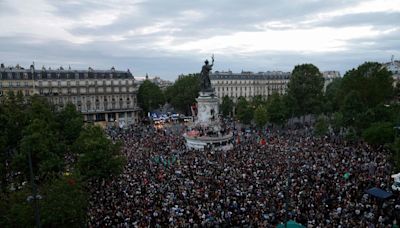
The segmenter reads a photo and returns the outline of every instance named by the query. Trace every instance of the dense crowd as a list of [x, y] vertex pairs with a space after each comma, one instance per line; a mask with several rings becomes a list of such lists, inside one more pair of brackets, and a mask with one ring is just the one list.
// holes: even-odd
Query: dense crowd
[[122, 174], [108, 181], [92, 183], [89, 213], [89, 227], [113, 226], [118, 227], [233, 227], [274, 227], [278, 224], [288, 220], [293, 220], [307, 227], [391, 227], [400, 222], [400, 196], [396, 192], [390, 200], [379, 200], [365, 193], [366, 189], [374, 186], [390, 192], [391, 179], [390, 175], [392, 171], [388, 156], [383, 148], [374, 149], [363, 143], [347, 144], [328, 137], [318, 138], [299, 130], [271, 131], [266, 134], [267, 144], [261, 145], [255, 136], [240, 140], [233, 150], [224, 152], [208, 150], [202, 152], [185, 149], [183, 137], [183, 127], [156, 129], [150, 126], [141, 126], [122, 132], [114, 131], [110, 134], [113, 139], [124, 141], [123, 153], [127, 158], [127, 163]]

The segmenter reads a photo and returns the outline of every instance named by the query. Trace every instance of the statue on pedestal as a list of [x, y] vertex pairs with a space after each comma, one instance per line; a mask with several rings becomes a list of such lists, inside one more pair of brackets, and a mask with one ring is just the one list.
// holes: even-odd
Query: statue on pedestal
[[210, 66], [208, 60], [205, 60], [205, 65], [202, 66], [202, 69], [200, 75], [200, 91], [203, 92], [213, 92], [213, 91], [210, 80], [209, 74], [212, 69], [214, 61], [214, 56], [212, 56], [212, 62]]

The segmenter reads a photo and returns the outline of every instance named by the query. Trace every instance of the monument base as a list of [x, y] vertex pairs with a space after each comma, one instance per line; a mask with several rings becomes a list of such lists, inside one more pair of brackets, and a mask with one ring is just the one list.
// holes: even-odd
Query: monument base
[[213, 91], [201, 91], [198, 98], [196, 99], [198, 107], [197, 117], [193, 125], [191, 126], [189, 131], [183, 135], [186, 141], [186, 146], [190, 149], [203, 150], [208, 148], [215, 150], [229, 150], [233, 148], [233, 134], [230, 132], [227, 133], [225, 129], [222, 129], [221, 124], [218, 117], [219, 109], [219, 99], [215, 95]]
[[188, 133], [186, 133], [183, 135], [186, 141], [186, 147], [190, 149], [201, 150], [201, 151], [206, 149], [217, 150], [225, 151], [233, 149], [233, 135], [234, 134], [230, 133], [226, 135], [216, 137], [200, 136], [191, 136], [190, 137]]
[[196, 99], [198, 108], [198, 111], [197, 118], [195, 122], [196, 125], [200, 125], [205, 127], [210, 125], [214, 122], [218, 121], [219, 105], [219, 101], [218, 97], [215, 96], [214, 92], [206, 92], [202, 91], [201, 93], [200, 91], [200, 96]]

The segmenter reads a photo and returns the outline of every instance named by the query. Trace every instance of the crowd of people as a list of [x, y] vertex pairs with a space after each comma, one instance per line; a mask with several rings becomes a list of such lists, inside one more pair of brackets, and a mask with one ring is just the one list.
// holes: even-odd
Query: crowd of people
[[329, 137], [315, 137], [300, 130], [270, 131], [265, 135], [267, 144], [263, 145], [254, 137], [243, 138], [231, 151], [196, 151], [186, 149], [183, 137], [184, 127], [156, 129], [151, 126], [139, 126], [128, 130], [112, 132], [111, 137], [124, 143], [123, 154], [128, 159], [122, 174], [109, 180], [92, 183], [89, 211], [89, 227], [115, 226], [120, 227], [272, 227], [289, 220], [293, 220], [307, 227], [395, 227], [400, 221], [400, 195], [395, 192], [393, 198], [383, 201], [366, 194], [365, 190], [371, 187], [378, 187], [386, 191], [390, 191], [392, 169], [387, 152], [382, 148], [374, 149], [362, 142], [350, 144], [333, 140]]

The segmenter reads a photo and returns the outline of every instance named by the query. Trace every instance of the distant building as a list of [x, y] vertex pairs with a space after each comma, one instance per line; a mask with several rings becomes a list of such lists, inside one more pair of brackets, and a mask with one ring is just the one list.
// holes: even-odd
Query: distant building
[[322, 73], [324, 80], [324, 89], [322, 90], [326, 91], [326, 88], [334, 79], [342, 77], [341, 76], [339, 71], [325, 71], [323, 72]]
[[139, 108], [137, 105], [137, 87], [133, 75], [129, 71], [118, 71], [113, 67], [109, 70], [93, 70], [90, 66], [88, 70], [73, 70], [60, 68], [56, 70], [42, 68], [37, 70], [32, 64], [28, 70], [18, 66], [14, 67], [6, 67], [1, 63], [0, 70], [0, 96], [4, 95], [9, 91], [16, 93], [20, 91], [26, 96], [37, 94], [46, 98], [58, 108], [62, 108], [69, 102], [73, 103], [76, 107], [83, 115], [86, 122], [99, 122], [123, 125], [133, 124], [139, 120]]
[[157, 77], [149, 77], [146, 73], [146, 77], [138, 78], [137, 83], [139, 86], [146, 80], [148, 80], [152, 82], [158, 86], [162, 91], [165, 91], [167, 87], [172, 86], [173, 84], [173, 82], [166, 80], [160, 79], [162, 78], [155, 76]]
[[392, 72], [393, 76], [393, 86], [396, 86], [399, 82], [400, 84], [400, 61], [398, 60], [394, 60], [394, 56], [392, 56], [391, 61], [391, 62], [386, 63], [382, 64], [387, 68], [388, 71]]
[[[209, 76], [213, 87], [216, 93], [219, 98], [226, 96], [230, 97], [235, 103], [240, 96], [250, 101], [252, 97], [261, 96], [267, 99], [269, 95], [275, 92], [279, 94], [285, 94], [287, 90], [287, 86], [289, 82], [291, 74], [290, 72], [274, 71], [260, 72], [256, 73], [243, 71], [240, 73], [234, 73], [231, 71], [216, 71]], [[325, 80], [324, 90], [328, 84], [332, 82], [334, 78], [340, 77], [340, 73], [337, 71], [327, 71], [322, 73]]]

